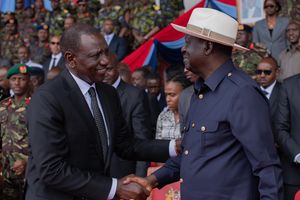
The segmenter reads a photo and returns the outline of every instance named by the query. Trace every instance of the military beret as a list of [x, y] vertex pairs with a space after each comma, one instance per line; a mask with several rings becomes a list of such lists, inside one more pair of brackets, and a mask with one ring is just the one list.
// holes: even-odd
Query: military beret
[[38, 67], [30, 67], [30, 75], [43, 76], [44, 76], [44, 70]]
[[30, 70], [30, 66], [29, 68], [26, 64], [16, 64], [8, 70], [6, 78], [7, 76], [8, 80], [12, 75], [19, 74], [25, 74], [25, 75], [29, 74]]
[[244, 31], [248, 33], [251, 33], [252, 31], [252, 27], [249, 26], [244, 24], [239, 24], [238, 29], [240, 31]]

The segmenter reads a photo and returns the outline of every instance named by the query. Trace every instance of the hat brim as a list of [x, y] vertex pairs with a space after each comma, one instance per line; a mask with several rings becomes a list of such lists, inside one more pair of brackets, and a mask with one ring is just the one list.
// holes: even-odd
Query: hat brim
[[227, 46], [231, 46], [236, 49], [246, 51], [244, 50], [248, 51], [249, 49], [244, 47], [237, 44], [233, 44], [229, 43], [219, 40], [203, 35], [195, 31], [187, 29], [187, 28], [182, 26], [171, 23], [172, 27], [176, 30], [183, 33], [196, 37], [206, 40], [222, 44]]

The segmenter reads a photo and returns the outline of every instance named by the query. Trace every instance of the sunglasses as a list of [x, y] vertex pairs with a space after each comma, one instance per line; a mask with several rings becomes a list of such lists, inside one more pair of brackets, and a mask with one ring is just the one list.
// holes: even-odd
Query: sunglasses
[[60, 42], [51, 42], [52, 45], [60, 45]]
[[254, 72], [258, 75], [261, 75], [263, 73], [266, 75], [270, 75], [272, 72], [272, 70], [257, 70]]
[[275, 5], [267, 5], [263, 7], [265, 8], [263, 9], [271, 8], [275, 8]]

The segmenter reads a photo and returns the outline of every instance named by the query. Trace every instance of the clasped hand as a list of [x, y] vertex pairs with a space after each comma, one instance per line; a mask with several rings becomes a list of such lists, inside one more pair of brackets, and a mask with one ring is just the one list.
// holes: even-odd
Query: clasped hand
[[133, 200], [131, 199], [138, 200], [145, 200], [149, 196], [151, 191], [153, 187], [151, 186], [150, 181], [146, 178], [139, 177], [131, 174], [119, 180], [118, 181], [117, 189], [116, 194], [119, 199], [124, 200]]

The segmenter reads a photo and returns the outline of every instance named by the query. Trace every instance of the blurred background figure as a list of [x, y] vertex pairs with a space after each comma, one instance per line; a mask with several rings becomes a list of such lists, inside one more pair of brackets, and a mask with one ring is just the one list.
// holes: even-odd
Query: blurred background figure
[[51, 37], [49, 46], [50, 46], [51, 55], [49, 56], [43, 64], [43, 69], [46, 75], [48, 72], [48, 71], [55, 67], [58, 67], [62, 69], [62, 71], [65, 67], [64, 57], [63, 56], [61, 50], [60, 44], [60, 40], [61, 36], [60, 35], [56, 35]]
[[44, 67], [41, 64], [34, 62], [30, 59], [30, 50], [29, 48], [25, 46], [22, 46], [18, 48], [18, 62], [15, 64], [20, 63], [24, 63], [28, 66], [33, 67], [37, 67], [42, 69]]
[[289, 17], [283, 17], [278, 15], [281, 9], [281, 6], [278, 0], [265, 0], [264, 2], [265, 18], [255, 23], [253, 31], [253, 42], [261, 44], [265, 46], [273, 58], [274, 57], [278, 62], [279, 53], [285, 49], [286, 49], [288, 43], [287, 42], [286, 34], [285, 34], [287, 26], [289, 22]]
[[66, 30], [73, 26], [76, 22], [76, 19], [72, 16], [67, 16], [64, 21], [64, 30]]
[[167, 109], [161, 112], [157, 120], [156, 134], [155, 138], [158, 139], [176, 139], [181, 137], [180, 125], [178, 107], [179, 98], [180, 94], [184, 89], [190, 85], [190, 83], [183, 74], [178, 74], [166, 80], [165, 87], [164, 91], [166, 95]]
[[33, 94], [39, 87], [40, 86], [44, 83], [45, 78], [45, 74], [43, 69], [38, 67], [30, 67], [30, 78], [32, 90], [31, 89], [31, 94]]
[[121, 61], [127, 54], [127, 45], [126, 40], [125, 40], [117, 35], [115, 33], [115, 27], [114, 22], [112, 19], [108, 18], [109, 19], [105, 19], [103, 25], [102, 29], [103, 35], [109, 47], [110, 48], [108, 49], [118, 56], [117, 57], [118, 61]]
[[279, 79], [281, 81], [289, 77], [297, 74], [300, 73], [300, 47], [299, 43], [300, 35], [300, 27], [299, 22], [294, 21], [290, 21], [289, 25], [288, 25], [286, 33], [289, 43], [289, 45], [286, 49], [282, 51], [279, 57], [279, 64], [281, 69]]

